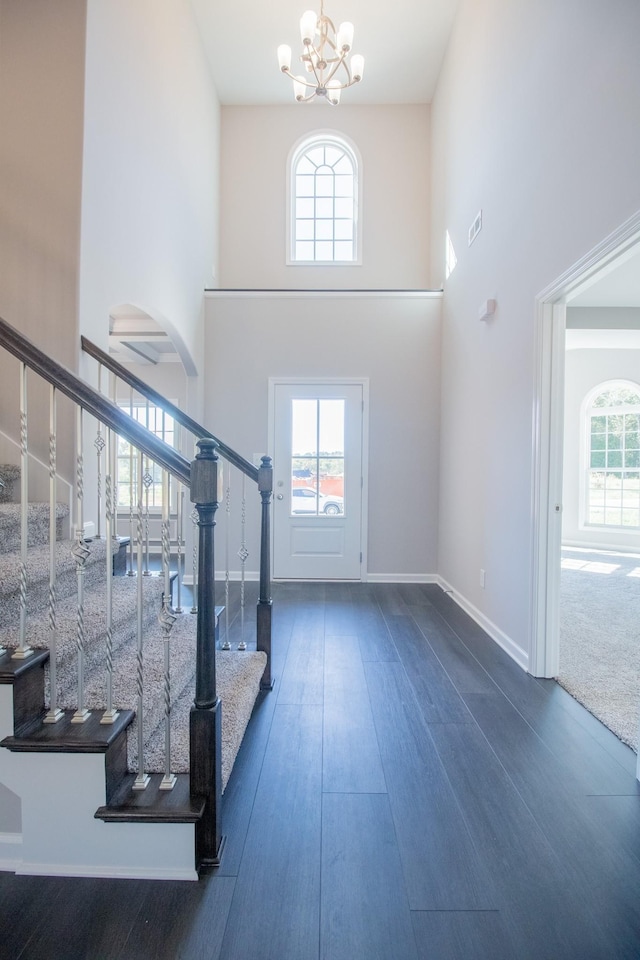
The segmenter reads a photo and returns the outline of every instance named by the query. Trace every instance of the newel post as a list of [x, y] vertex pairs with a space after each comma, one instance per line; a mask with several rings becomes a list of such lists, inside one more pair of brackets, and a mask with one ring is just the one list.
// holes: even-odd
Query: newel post
[[215, 632], [215, 579], [214, 546], [215, 515], [218, 505], [218, 460], [216, 442], [209, 438], [198, 440], [199, 452], [191, 464], [191, 480], [190, 497], [198, 514], [199, 548], [196, 674], [195, 700], [190, 712], [190, 791], [193, 799], [205, 799], [204, 813], [196, 828], [196, 866], [213, 866], [219, 863], [222, 842], [220, 824], [222, 783], [221, 766], [221, 704], [216, 692]]
[[272, 689], [273, 683], [271, 672], [271, 640], [272, 612], [270, 558], [271, 544], [270, 521], [270, 511], [273, 488], [273, 470], [271, 457], [263, 456], [258, 472], [258, 487], [261, 497], [261, 529], [259, 598], [257, 608], [257, 650], [266, 652], [267, 662], [261, 681], [261, 689]]

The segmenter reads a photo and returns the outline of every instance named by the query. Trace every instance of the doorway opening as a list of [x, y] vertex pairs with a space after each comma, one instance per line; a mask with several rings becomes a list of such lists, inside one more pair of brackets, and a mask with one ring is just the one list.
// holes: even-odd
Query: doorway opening
[[[529, 671], [537, 677], [558, 677], [560, 665], [561, 562], [563, 539], [576, 541], [582, 538], [584, 546], [604, 546], [611, 531], [605, 532], [594, 523], [585, 522], [584, 504], [585, 486], [577, 500], [581, 518], [575, 519], [576, 506], [568, 497], [565, 459], [572, 439], [566, 426], [567, 348], [588, 340], [603, 343], [604, 333], [573, 333], [577, 330], [620, 326], [620, 316], [612, 318], [612, 311], [624, 308], [628, 313], [625, 321], [632, 326], [640, 317], [640, 211], [537, 298], [537, 375], [535, 407], [534, 488], [534, 532], [532, 632], [530, 642]], [[608, 321], [594, 310], [599, 303], [599, 310], [607, 310]], [[608, 545], [620, 546], [619, 538]], [[636, 699], [640, 705], [640, 684]]]

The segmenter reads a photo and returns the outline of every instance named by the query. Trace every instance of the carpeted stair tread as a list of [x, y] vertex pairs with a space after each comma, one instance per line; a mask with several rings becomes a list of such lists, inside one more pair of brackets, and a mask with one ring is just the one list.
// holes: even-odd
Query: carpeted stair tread
[[[164, 716], [164, 637], [160, 624], [151, 621], [145, 631], [143, 645], [144, 680], [143, 685], [143, 716], [145, 740], [152, 734]], [[171, 632], [171, 658], [170, 673], [171, 689], [177, 697], [193, 681], [195, 670], [195, 658], [197, 619], [188, 613], [177, 617]], [[137, 643], [133, 642], [118, 650], [114, 656], [112, 687], [112, 703], [118, 709], [138, 710], [137, 675]], [[90, 710], [103, 711], [106, 707], [106, 693], [107, 681], [106, 664], [102, 663], [90, 671], [85, 680], [85, 707]], [[129, 770], [137, 769], [137, 753], [138, 719], [137, 715], [128, 732]], [[57, 705], [64, 709], [74, 709], [76, 700], [76, 686], [70, 686], [60, 691]], [[46, 684], [46, 704], [49, 705], [49, 690]]]
[[[20, 552], [13, 551], [0, 554], [0, 629], [16, 622], [20, 614]], [[47, 609], [49, 590], [49, 544], [30, 547], [27, 556], [27, 614], [35, 615], [37, 611]], [[75, 541], [61, 540], [56, 543], [56, 591], [58, 602], [68, 597], [77, 595], [77, 566], [72, 551]], [[88, 544], [90, 553], [85, 564], [85, 590], [100, 583], [105, 584], [107, 575], [106, 564], [107, 545], [105, 540], [95, 540]], [[110, 551], [111, 556], [118, 552], [119, 545], [115, 540]]]
[[[105, 589], [101, 586], [85, 591], [83, 600], [86, 656], [85, 660], [87, 670], [105, 656], [106, 614]], [[113, 578], [113, 615], [114, 649], [127, 642], [135, 635], [137, 627], [136, 611], [137, 607], [137, 578]], [[60, 679], [62, 680], [62, 668], [67, 660], [76, 661], [77, 597], [68, 597], [61, 601], [56, 612], [57, 638], [57, 661]], [[156, 616], [160, 608], [164, 582], [158, 577], [143, 578], [143, 617], [145, 621]], [[27, 619], [27, 641], [35, 650], [49, 647], [50, 637], [48, 612], [42, 611], [37, 616]], [[9, 649], [17, 647], [19, 640], [19, 627], [15, 624], [0, 632], [3, 644]]]
[[[234, 762], [260, 689], [260, 683], [266, 664], [266, 653], [251, 651], [218, 651], [216, 653], [216, 674], [217, 692], [222, 704], [222, 790], [226, 787]], [[184, 773], [189, 771], [189, 713], [193, 704], [195, 685], [193, 681], [174, 703], [171, 714], [171, 770], [176, 773]], [[150, 738], [145, 751], [145, 772], [164, 772], [164, 725], [162, 721]]]
[[[21, 505], [17, 503], [0, 503], [0, 553], [19, 551], [21, 546]], [[28, 531], [28, 547], [35, 546], [49, 543], [49, 503], [29, 502], [27, 511]], [[69, 515], [69, 509], [67, 505], [62, 503], [56, 503], [56, 511], [57, 537], [61, 537], [62, 521]]]

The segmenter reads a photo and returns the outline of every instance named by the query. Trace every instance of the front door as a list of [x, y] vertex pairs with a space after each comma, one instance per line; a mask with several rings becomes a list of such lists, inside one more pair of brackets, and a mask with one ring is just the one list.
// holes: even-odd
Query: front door
[[274, 502], [273, 521], [274, 547], [273, 577], [279, 579], [361, 579], [363, 475], [363, 430], [364, 386], [362, 382], [305, 382], [273, 382], [273, 405]]

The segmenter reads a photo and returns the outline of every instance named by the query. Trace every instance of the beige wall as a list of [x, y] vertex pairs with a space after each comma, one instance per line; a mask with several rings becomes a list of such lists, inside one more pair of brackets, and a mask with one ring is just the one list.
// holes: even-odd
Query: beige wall
[[[268, 425], [268, 382], [270, 377], [368, 377], [370, 393], [369, 426], [369, 463], [368, 570], [371, 575], [421, 577], [436, 574], [438, 493], [440, 298], [338, 294], [321, 296], [302, 293], [295, 295], [251, 296], [212, 294], [206, 303], [205, 365], [207, 370], [204, 424], [248, 459], [267, 451]], [[248, 531], [257, 530], [258, 498], [250, 503]], [[250, 569], [257, 569], [258, 543], [250, 542]], [[219, 519], [224, 543], [224, 515]]]
[[0, 315], [38, 343], [60, 361], [73, 366], [76, 361], [78, 267], [82, 156], [84, 69], [86, 0], [0, 0]]
[[[45, 352], [74, 370], [77, 366], [78, 334], [78, 263], [80, 228], [86, 0], [0, 0], [0, 315], [36, 343]], [[19, 437], [17, 402], [18, 364], [1, 351], [0, 428], [16, 441]], [[32, 376], [29, 401], [30, 419], [30, 449], [44, 460], [48, 458], [48, 425], [39, 414], [48, 396]], [[58, 454], [61, 471], [68, 476], [70, 456], [64, 406], [60, 409], [60, 445]], [[9, 446], [6, 459], [17, 460], [17, 451]]]
[[[462, 0], [432, 108], [433, 166], [433, 283], [443, 281], [445, 229], [449, 231], [458, 257], [457, 268], [444, 286], [443, 323], [439, 570], [443, 577], [526, 656], [530, 637], [532, 568], [532, 435], [535, 297], [640, 208], [640, 181], [637, 160], [640, 150], [640, 62], [640, 6], [627, 0], [563, 0], [523, 0], [515, 5], [502, 0]], [[477, 321], [479, 305], [492, 296], [498, 299], [497, 313], [490, 323]], [[471, 247], [467, 242], [467, 230], [481, 208], [484, 228]], [[486, 588], [480, 588], [479, 569], [486, 570]]]
[[[368, 106], [361, 107], [295, 104], [281, 107], [222, 107], [221, 228], [224, 243], [221, 249], [219, 286], [237, 288], [337, 288], [341, 289], [384, 288], [429, 288], [429, 133], [430, 115], [428, 105]], [[297, 141], [317, 130], [330, 130], [347, 136], [356, 146], [362, 158], [361, 196], [362, 244], [361, 266], [286, 266], [286, 176], [288, 154]]]

